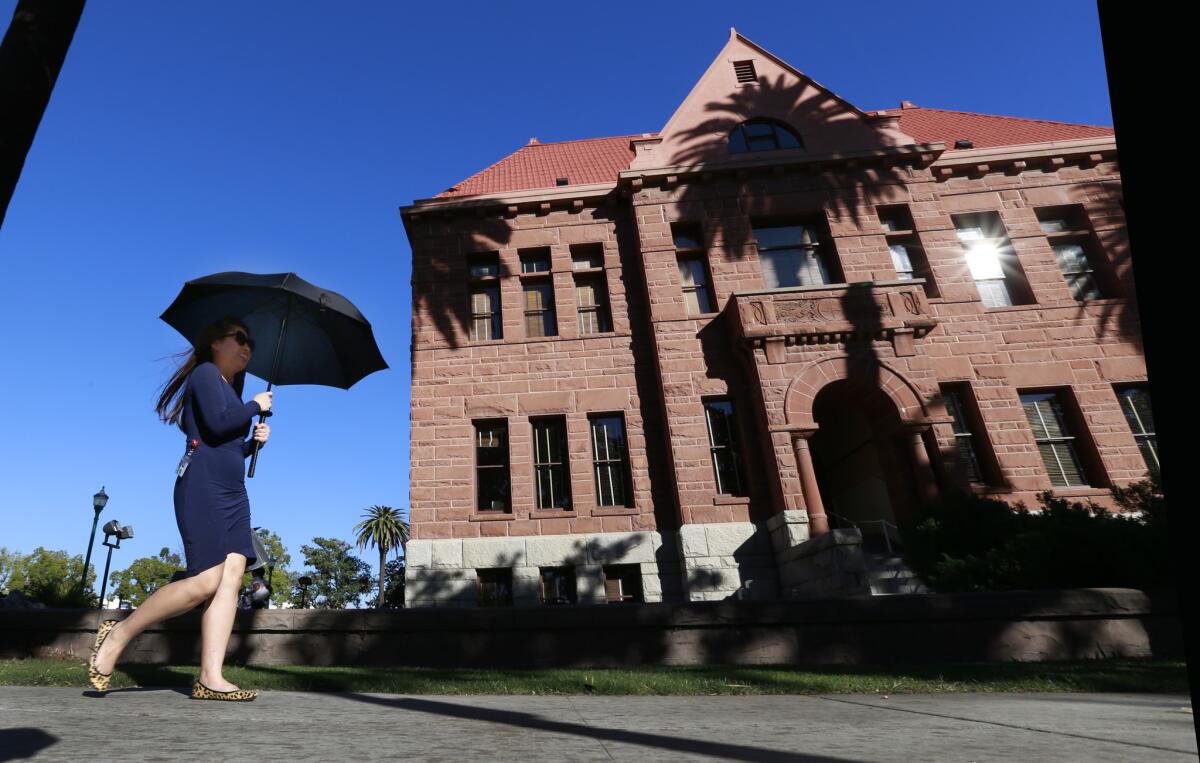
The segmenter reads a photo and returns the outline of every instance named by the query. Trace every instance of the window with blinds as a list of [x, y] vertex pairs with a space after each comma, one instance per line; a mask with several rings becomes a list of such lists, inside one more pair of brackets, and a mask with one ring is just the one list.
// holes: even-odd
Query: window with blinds
[[629, 488], [629, 475], [625, 431], [622, 416], [615, 414], [602, 414], [589, 417], [593, 455], [593, 466], [597, 506], [632, 506], [632, 498]]
[[498, 252], [471, 256], [468, 262], [469, 295], [471, 316], [470, 337], [471, 341], [488, 341], [503, 338], [499, 283], [499, 267]]
[[1090, 484], [1079, 456], [1078, 444], [1067, 414], [1061, 392], [1020, 393], [1021, 403], [1030, 426], [1033, 431], [1039, 452], [1053, 487], [1086, 487]]
[[979, 438], [974, 430], [975, 411], [971, 410], [968, 415], [968, 406], [973, 406], [973, 401], [964, 385], [942, 385], [941, 389], [947, 411], [953, 420], [952, 425], [955, 438], [955, 447], [959, 462], [971, 484], [986, 484], [986, 480], [977, 449], [976, 443]]
[[553, 285], [549, 282], [540, 281], [523, 283], [523, 305], [525, 336], [530, 337], [557, 336], [557, 327]]
[[1149, 475], [1156, 478], [1160, 475], [1159, 454], [1149, 391], [1146, 386], [1129, 386], [1117, 390], [1122, 409], [1145, 462]]
[[985, 307], [998, 308], [1034, 302], [1016, 255], [996, 213], [953, 216], [958, 239], [963, 249], [967, 265]]
[[631, 603], [643, 601], [642, 589], [641, 572], [639, 565], [611, 565], [603, 568], [605, 597], [607, 604]]
[[1091, 231], [1082, 207], [1077, 205], [1063, 207], [1041, 208], [1036, 211], [1040, 226], [1055, 255], [1055, 259], [1074, 298], [1081, 301], [1100, 299], [1107, 295], [1101, 284], [1103, 280], [1095, 267], [1099, 259]]
[[813, 225], [757, 225], [753, 227], [765, 288], [824, 285], [831, 282], [829, 269], [822, 255], [818, 232]]
[[603, 273], [598, 274], [574, 274], [579, 334], [592, 334], [612, 331], [606, 284]]
[[698, 225], [687, 223], [674, 223], [671, 227], [676, 254], [680, 283], [688, 315], [693, 316], [704, 315], [714, 312], [715, 301], [713, 297], [708, 271], [707, 253], [704, 243], [701, 229]]
[[541, 509], [552, 509], [567, 510], [571, 509], [569, 470], [565, 416], [532, 419], [532, 431], [534, 443], [534, 467], [536, 508]]

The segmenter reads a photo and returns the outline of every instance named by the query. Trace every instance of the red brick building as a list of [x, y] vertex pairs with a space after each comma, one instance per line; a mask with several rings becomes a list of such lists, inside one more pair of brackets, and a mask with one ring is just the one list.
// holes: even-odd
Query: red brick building
[[863, 587], [860, 531], [867, 546], [899, 542], [894, 525], [920, 503], [954, 486], [1030, 504], [1041, 489], [1104, 501], [1109, 487], [1140, 479], [1158, 464], [1124, 222], [1115, 138], [1112, 129], [918, 107], [864, 112], [733, 31], [730, 40], [659, 133], [529, 145], [438, 195], [402, 209], [413, 259], [410, 604], [439, 606], [787, 596]]

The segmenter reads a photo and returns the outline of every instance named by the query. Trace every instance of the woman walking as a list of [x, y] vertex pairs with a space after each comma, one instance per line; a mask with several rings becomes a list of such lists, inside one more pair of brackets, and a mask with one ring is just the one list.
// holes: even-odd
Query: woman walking
[[123, 621], [105, 620], [98, 630], [89, 663], [89, 681], [95, 690], [106, 691], [115, 665], [124, 648], [142, 631], [164, 620], [205, 605], [202, 618], [200, 672], [191, 692], [192, 698], [243, 701], [255, 699], [257, 691], [241, 690], [223, 677], [222, 669], [245, 567], [255, 560], [248, 499], [244, 482], [245, 462], [256, 440], [262, 447], [270, 436], [268, 424], [256, 423], [248, 440], [254, 416], [272, 409], [272, 392], [259, 393], [247, 404], [241, 398], [246, 369], [255, 345], [244, 325], [228, 317], [209, 326], [200, 341], [164, 387], [155, 411], [165, 423], [179, 426], [187, 436], [186, 452], [179, 466], [174, 492], [174, 508], [188, 566], [183, 577], [160, 588]]

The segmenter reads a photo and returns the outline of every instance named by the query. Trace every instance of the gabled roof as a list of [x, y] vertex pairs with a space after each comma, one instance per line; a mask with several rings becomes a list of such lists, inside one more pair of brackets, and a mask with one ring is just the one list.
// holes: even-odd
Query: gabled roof
[[[635, 155], [630, 142], [643, 135], [629, 135], [549, 143], [531, 143], [435, 197], [448, 198], [527, 190], [555, 188], [557, 178], [566, 177], [570, 185], [615, 183], [620, 172], [628, 168]], [[912, 106], [907, 104], [899, 109], [885, 110], [887, 114], [900, 116], [900, 130], [921, 143], [946, 142], [947, 154], [953, 153], [954, 141], [961, 139], [971, 140], [975, 149], [1114, 136], [1112, 127], [1095, 126]]]

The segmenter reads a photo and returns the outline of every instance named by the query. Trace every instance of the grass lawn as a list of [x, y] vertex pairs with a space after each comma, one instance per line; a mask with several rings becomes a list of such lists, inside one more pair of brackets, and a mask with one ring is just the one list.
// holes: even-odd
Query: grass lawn
[[[281, 666], [227, 666], [225, 676], [239, 686], [255, 689], [461, 695], [478, 694], [726, 695], [775, 694], [1026, 692], [1189, 692], [1184, 661], [1116, 659], [1069, 662], [964, 664], [932, 666], [839, 666], [798, 668], [783, 666], [654, 666], [625, 669], [538, 669], [526, 670]], [[82, 661], [47, 659], [0, 660], [0, 686], [87, 686], [86, 666]], [[199, 671], [195, 666], [119, 665], [110, 688], [141, 686], [189, 686]]]

